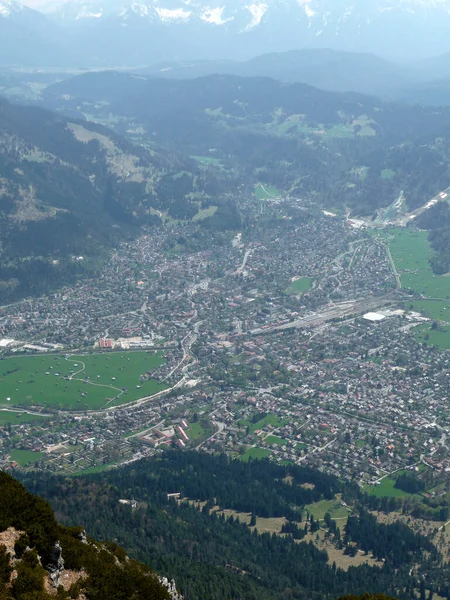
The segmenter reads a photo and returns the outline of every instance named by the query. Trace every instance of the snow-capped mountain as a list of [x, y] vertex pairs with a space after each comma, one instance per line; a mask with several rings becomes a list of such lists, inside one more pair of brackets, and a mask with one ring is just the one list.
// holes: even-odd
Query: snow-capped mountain
[[[60, 37], [78, 58], [79, 65], [129, 66], [150, 64], [164, 60], [219, 58], [243, 59], [273, 51], [283, 51], [307, 47], [370, 52], [388, 57], [429, 56], [450, 51], [450, 0], [70, 0], [57, 2], [49, 0], [48, 19], [60, 28]], [[0, 23], [18, 10], [16, 0], [0, 0]]]
[[0, 0], [0, 64], [29, 65], [38, 66], [48, 61], [53, 62], [58, 55], [57, 46], [57, 41], [60, 29], [41, 13], [26, 6], [15, 0]]

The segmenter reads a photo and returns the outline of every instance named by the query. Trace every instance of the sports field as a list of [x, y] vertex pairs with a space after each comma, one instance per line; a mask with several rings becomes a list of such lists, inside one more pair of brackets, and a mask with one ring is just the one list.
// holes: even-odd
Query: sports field
[[133, 401], [165, 389], [167, 386], [150, 378], [149, 373], [164, 362], [162, 353], [133, 352], [114, 353], [80, 356], [66, 356], [57, 355], [13, 357], [0, 362], [0, 403], [4, 406], [37, 406], [80, 411], [103, 408]]

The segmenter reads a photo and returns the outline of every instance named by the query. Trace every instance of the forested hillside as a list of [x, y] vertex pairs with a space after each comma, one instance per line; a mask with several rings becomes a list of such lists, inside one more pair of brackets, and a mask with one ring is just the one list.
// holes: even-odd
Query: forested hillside
[[[423, 570], [441, 563], [436, 549], [426, 538], [413, 532], [405, 525], [379, 525], [362, 506], [363, 497], [357, 486], [341, 483], [335, 478], [307, 468], [276, 465], [267, 461], [243, 463], [223, 456], [211, 456], [193, 452], [170, 451], [161, 456], [97, 475], [69, 479], [42, 473], [26, 476], [25, 485], [50, 501], [61, 521], [69, 525], [78, 517], [91, 535], [107, 539], [114, 538], [134, 556], [165, 576], [175, 579], [185, 597], [201, 600], [223, 600], [233, 598], [280, 600], [284, 598], [331, 598], [350, 593], [385, 592], [401, 598], [413, 598]], [[348, 571], [329, 563], [327, 553], [318, 549], [309, 541], [321, 527], [326, 527], [331, 538], [336, 538], [342, 551], [350, 554], [361, 550], [378, 558], [377, 566], [350, 567]], [[304, 507], [316, 502], [332, 498], [339, 493], [357, 508], [347, 529], [328, 516], [322, 525], [310, 515], [305, 519]], [[288, 517], [284, 536], [267, 533], [259, 534], [251, 525], [262, 516], [275, 518], [281, 515]], [[233, 516], [242, 511], [253, 514], [249, 525]], [[445, 596], [444, 574], [434, 588], [441, 586]], [[134, 501], [134, 507], [121, 503], [121, 499]], [[179, 493], [182, 501], [167, 495]], [[231, 515], [221, 509], [236, 509]]]
[[124, 551], [113, 543], [99, 543], [87, 538], [80, 527], [66, 528], [58, 524], [48, 503], [28, 493], [23, 486], [6, 474], [0, 472], [0, 596], [1, 600], [49, 600], [53, 598], [63, 600], [88, 598], [92, 600], [129, 600], [133, 598], [145, 598], [149, 600], [169, 600], [170, 594], [152, 571], [127, 557]]
[[51, 107], [80, 116], [88, 111], [95, 120], [106, 121], [112, 113], [116, 116], [115, 129], [121, 133], [141, 127], [141, 141], [153, 140], [169, 149], [177, 149], [194, 156], [206, 156], [231, 171], [237, 181], [261, 180], [298, 196], [315, 197], [322, 204], [350, 207], [358, 214], [371, 215], [377, 207], [390, 205], [403, 191], [409, 208], [420, 206], [442, 189], [447, 189], [450, 179], [450, 109], [401, 105], [358, 94], [326, 92], [300, 83], [289, 84], [262, 77], [249, 78], [225, 75], [216, 75], [190, 80], [155, 79], [111, 72], [86, 74], [49, 86], [45, 92], [45, 102]]
[[140, 228], [160, 222], [161, 211], [173, 218], [188, 219], [210, 203], [213, 193], [215, 204], [220, 203], [221, 184], [213, 174], [199, 171], [196, 162], [172, 152], [137, 146], [99, 125], [67, 119], [40, 109], [14, 105], [0, 99], [0, 228], [2, 233], [0, 244], [0, 303], [29, 294], [40, 293], [85, 273], [95, 272], [108, 250], [131, 235], [136, 235]]

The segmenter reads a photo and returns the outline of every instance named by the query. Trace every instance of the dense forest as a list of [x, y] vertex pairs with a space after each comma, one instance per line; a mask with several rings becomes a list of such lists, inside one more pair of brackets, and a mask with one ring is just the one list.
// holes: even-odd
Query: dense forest
[[[25, 475], [24, 481], [28, 488], [48, 499], [62, 522], [71, 526], [75, 518], [85, 526], [90, 535], [103, 539], [112, 539], [125, 547], [130, 554], [164, 575], [175, 579], [185, 597], [201, 600], [221, 600], [237, 598], [274, 600], [284, 598], [333, 598], [347, 593], [384, 592], [402, 598], [413, 598], [420, 584], [410, 567], [420, 565], [428, 571], [440, 561], [434, 548], [427, 539], [412, 532], [407, 526], [380, 525], [361, 507], [364, 497], [357, 486], [341, 483], [335, 478], [307, 468], [278, 466], [267, 461], [233, 462], [226, 457], [171, 450], [153, 460], [143, 460], [123, 468], [99, 474], [71, 479], [40, 473]], [[306, 532], [313, 534], [322, 526], [340, 541], [341, 551], [351, 554], [357, 547], [380, 558], [380, 566], [350, 567], [348, 572], [329, 564], [327, 554], [308, 542], [298, 543]], [[341, 533], [335, 521], [329, 517], [321, 524], [302, 510], [308, 503], [332, 497], [340, 493], [357, 508], [347, 527]], [[259, 534], [237, 518], [213, 509], [229, 508], [253, 514], [252, 521], [259, 516], [290, 515], [282, 537], [267, 533]], [[202, 501], [198, 507], [187, 501], [178, 501], [167, 494], [179, 493], [183, 499]], [[119, 503], [119, 499], [132, 499], [137, 503], [135, 508]], [[443, 571], [436, 579], [436, 589], [447, 580]]]

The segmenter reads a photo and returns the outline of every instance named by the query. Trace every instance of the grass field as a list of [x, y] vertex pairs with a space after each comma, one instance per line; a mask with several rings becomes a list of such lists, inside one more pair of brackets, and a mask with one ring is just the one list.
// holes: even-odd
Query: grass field
[[396, 482], [395, 480], [387, 477], [381, 481], [379, 485], [371, 486], [366, 486], [365, 491], [377, 497], [409, 497], [411, 494], [399, 489], [395, 488], [394, 486]]
[[383, 169], [381, 172], [381, 178], [383, 181], [387, 181], [395, 177], [395, 171], [391, 169]]
[[403, 288], [412, 290], [427, 298], [441, 299], [443, 302], [426, 300], [411, 300], [413, 309], [433, 319], [440, 320], [450, 320], [450, 276], [434, 275], [429, 262], [434, 253], [428, 241], [428, 232], [402, 228], [391, 228], [375, 234], [382, 238], [389, 246], [393, 260], [399, 273]]
[[9, 425], [7, 424], [15, 425], [19, 425], [25, 423], [34, 423], [40, 420], [42, 421], [45, 417], [16, 411], [12, 411], [8, 410], [0, 409], [0, 426]]
[[[442, 327], [441, 330], [433, 330], [430, 325], [422, 325], [414, 329], [414, 336], [419, 342], [424, 343], [431, 346], [435, 346], [441, 349], [450, 349], [450, 327]], [[450, 312], [449, 317], [450, 319]]]
[[271, 452], [270, 450], [262, 449], [263, 448], [252, 447], [247, 450], [243, 455], [239, 457], [239, 459], [245, 462], [247, 462], [251, 459], [262, 459], [267, 457], [270, 456]]
[[281, 419], [276, 415], [270, 414], [264, 417], [255, 423], [247, 420], [243, 420], [239, 421], [240, 425], [249, 427], [249, 432], [252, 433], [257, 430], [263, 429], [267, 425], [271, 425], [274, 427], [279, 427], [285, 424], [285, 421]]
[[286, 291], [286, 293], [293, 295], [310, 290], [312, 286], [312, 279], [307, 277], [301, 277], [293, 281], [292, 281]]
[[267, 436], [264, 441], [269, 445], [275, 444], [279, 445], [283, 445], [287, 444], [287, 440], [284, 439], [277, 436]]
[[105, 354], [65, 357], [60, 355], [23, 357], [14, 357], [0, 362], [0, 404], [7, 404], [13, 406], [38, 406], [80, 411], [105, 407], [128, 402], [153, 394], [168, 387], [152, 379], [140, 382], [140, 377], [163, 363], [164, 359], [162, 353], [131, 352], [121, 352]]
[[334, 499], [332, 500], [322, 500], [316, 503], [305, 506], [309, 513], [313, 515], [315, 520], [319, 519], [322, 520], [328, 511], [333, 519], [343, 519], [348, 516], [349, 512], [346, 508], [342, 506], [338, 500]]
[[256, 184], [255, 187], [255, 194], [257, 198], [261, 200], [277, 198], [281, 195], [278, 189], [270, 185], [266, 184]]
[[192, 221], [196, 222], [197, 221], [201, 221], [214, 215], [218, 209], [218, 207], [216, 206], [209, 206], [208, 208], [202, 209], [192, 218]]
[[187, 436], [188, 435], [190, 439], [194, 441], [201, 437], [205, 435], [206, 431], [202, 425], [199, 422], [189, 423], [189, 427], [186, 431]]
[[28, 450], [12, 449], [9, 453], [10, 459], [17, 462], [22, 466], [26, 466], [37, 461], [41, 459], [45, 456], [43, 453], [30, 451]]

